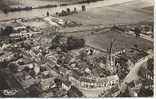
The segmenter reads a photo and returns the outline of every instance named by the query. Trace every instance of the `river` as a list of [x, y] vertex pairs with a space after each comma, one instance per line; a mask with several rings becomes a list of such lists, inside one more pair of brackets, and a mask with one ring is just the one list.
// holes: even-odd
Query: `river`
[[77, 8], [77, 10], [80, 10], [82, 5], [85, 5], [87, 9], [90, 9], [98, 7], [109, 6], [114, 4], [118, 4], [130, 1], [134, 1], [132, 0], [105, 0], [103, 1], [99, 1], [91, 3], [88, 4], [88, 3], [81, 4], [71, 5], [59, 7], [53, 8], [36, 9], [34, 9], [29, 11], [25, 11], [11, 12], [7, 14], [4, 14], [1, 10], [0, 13], [0, 20], [5, 20], [15, 18], [27, 17], [29, 18], [39, 16], [45, 16], [47, 11], [51, 14], [55, 14], [57, 12], [62, 12], [60, 11], [64, 9], [65, 11], [68, 7], [69, 8], [72, 10], [75, 8]]

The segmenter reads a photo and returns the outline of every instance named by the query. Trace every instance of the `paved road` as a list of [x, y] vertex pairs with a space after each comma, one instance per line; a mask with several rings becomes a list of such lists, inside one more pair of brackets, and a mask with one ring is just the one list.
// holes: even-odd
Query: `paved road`
[[138, 80], [139, 79], [138, 72], [140, 68], [140, 67], [144, 66], [148, 59], [153, 57], [153, 53], [150, 53], [149, 55], [141, 59], [135, 64], [134, 68], [132, 68], [128, 75], [126, 77], [121, 85], [120, 89], [121, 91], [124, 90], [125, 86], [126, 88], [126, 84], [124, 83], [128, 83], [133, 81], [134, 80]]
[[[144, 34], [141, 34], [140, 37], [141, 38], [145, 39], [152, 42], [154, 41], [153, 38], [150, 37]], [[127, 33], [131, 35], [136, 36], [134, 33]]]

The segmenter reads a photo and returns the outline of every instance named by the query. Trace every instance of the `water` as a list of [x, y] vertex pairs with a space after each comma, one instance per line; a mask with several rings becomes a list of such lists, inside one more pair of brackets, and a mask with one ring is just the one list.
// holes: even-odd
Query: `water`
[[[81, 5], [79, 4], [75, 5], [72, 5], [59, 7], [53, 8], [36, 9], [35, 9], [28, 11], [27, 11], [11, 12], [7, 14], [4, 14], [1, 10], [0, 13], [0, 20], [10, 19], [14, 18], [29, 17], [41, 16], [45, 16], [47, 11], [51, 13], [49, 14], [55, 14], [57, 12], [61, 12], [61, 10], [69, 8], [72, 10], [76, 7], [79, 10], [81, 7]], [[32, 6], [34, 9], [34, 7], [46, 5], [51, 4], [59, 4], [59, 2], [54, 0], [48, 1], [50, 0], [41, 1], [43, 0], [33, 0], [29, 1], [27, 0], [23, 0], [17, 1], [19, 0], [14, 0], [14, 2], [11, 0], [7, 0], [6, 3], [7, 1], [11, 2], [10, 7], [19, 7], [24, 6], [22, 7], [28, 6]], [[86, 5], [91, 5], [89, 4], [83, 4]]]
[[4, 14], [1, 10], [0, 15], [0, 20], [10, 19], [14, 18], [29, 17], [41, 16], [45, 16], [47, 11], [51, 14], [55, 14], [57, 12], [62, 12], [60, 11], [64, 9], [65, 11], [67, 7], [68, 8], [71, 8], [71, 10], [74, 9], [75, 6], [77, 9], [81, 7], [81, 5], [73, 5], [71, 6], [66, 6], [62, 7], [50, 8], [39, 9], [35, 9], [27, 11], [21, 11], [15, 12], [11, 12], [7, 14]]
[[80, 10], [82, 5], [86, 5], [87, 10], [98, 7], [109, 6], [109, 5], [118, 4], [130, 1], [134, 1], [132, 0], [105, 0], [103, 1], [99, 1], [88, 4], [89, 3], [80, 4], [65, 6], [53, 8], [36, 9], [35, 9], [28, 11], [27, 11], [11, 12], [7, 14], [4, 14], [1, 10], [0, 15], [0, 20], [3, 20], [15, 18], [27, 17], [29, 18], [37, 16], [45, 16], [47, 11], [49, 11], [50, 14], [55, 14], [57, 12], [62, 12], [60, 11], [64, 9], [65, 11], [68, 7], [69, 8], [72, 10], [75, 8], [77, 8], [77, 10]]

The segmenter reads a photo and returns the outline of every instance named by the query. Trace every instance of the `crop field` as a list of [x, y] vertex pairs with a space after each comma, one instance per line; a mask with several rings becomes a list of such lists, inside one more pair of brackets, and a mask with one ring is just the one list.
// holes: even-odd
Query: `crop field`
[[[75, 21], [82, 24], [92, 24], [97, 25], [101, 24], [103, 25], [120, 24], [132, 24], [137, 23], [143, 21], [153, 21], [153, 10], [146, 10], [143, 8], [147, 8], [151, 9], [154, 8], [153, 5], [152, 0], [130, 0], [132, 1], [116, 4], [112, 4], [99, 7], [95, 8], [91, 8], [87, 9], [87, 12], [81, 12], [77, 14], [65, 17], [62, 18], [67, 19]], [[113, 3], [113, 0], [112, 1]]]
[[[125, 25], [136, 24], [142, 22], [152, 22], [153, 20], [153, 13], [154, 13], [152, 9], [153, 9], [153, 2], [152, 0], [146, 1], [148, 0], [129, 0], [129, 1], [121, 3], [115, 4], [111, 4], [110, 2], [110, 5], [94, 8], [87, 9], [87, 11], [85, 12], [79, 12], [78, 14], [70, 15], [72, 16], [62, 17], [62, 18], [74, 21], [78, 23], [83, 25], [78, 28], [82, 31], [87, 26], [92, 26], [92, 25], [96, 26], [101, 25], [108, 27], [114, 25], [118, 25], [122, 24]], [[136, 37], [125, 33], [121, 33], [113, 31], [104, 31], [100, 33], [95, 34], [91, 35], [90, 36], [89, 31], [84, 31], [84, 34], [83, 32], [72, 34], [72, 35], [76, 36], [80, 36], [85, 38], [87, 45], [93, 46], [93, 47], [101, 49], [105, 49], [105, 50], [110, 47], [110, 44], [111, 40], [115, 40], [113, 47], [113, 52], [118, 51], [123, 49], [127, 49], [131, 48], [136, 44], [141, 48], [147, 50], [153, 47], [153, 43], [149, 41], [142, 38], [136, 38]], [[66, 31], [68, 31], [68, 29], [63, 29]]]
[[142, 38], [138, 38], [134, 36], [124, 33], [112, 31], [107, 31], [109, 32], [103, 32], [93, 35], [87, 36], [85, 37], [87, 45], [88, 45], [101, 49], [106, 49], [110, 47], [110, 44], [113, 39], [114, 41], [113, 48], [113, 52], [119, 51], [123, 49], [128, 49], [134, 47], [134, 44], [136, 44], [140, 47], [139, 48], [143, 49], [148, 50], [148, 49], [153, 47], [153, 43]]

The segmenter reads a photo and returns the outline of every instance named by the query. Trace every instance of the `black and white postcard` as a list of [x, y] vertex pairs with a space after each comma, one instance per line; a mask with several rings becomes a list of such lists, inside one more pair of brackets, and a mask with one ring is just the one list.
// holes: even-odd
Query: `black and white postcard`
[[154, 98], [154, 0], [0, 0], [0, 98], [76, 98], [95, 98], [134, 97], [147, 97]]

